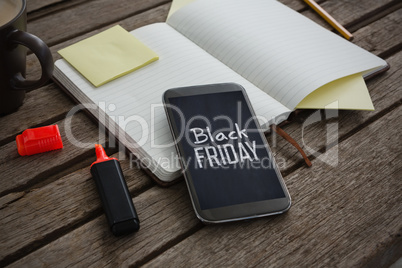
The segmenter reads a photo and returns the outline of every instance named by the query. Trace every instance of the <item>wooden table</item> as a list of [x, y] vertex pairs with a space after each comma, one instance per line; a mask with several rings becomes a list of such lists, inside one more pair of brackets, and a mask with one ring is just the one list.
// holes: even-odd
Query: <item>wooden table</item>
[[[82, 112], [68, 118], [67, 113], [76, 105], [53, 83], [28, 93], [24, 104], [17, 112], [0, 118], [0, 185], [0, 266], [23, 267], [53, 267], [74, 266], [78, 267], [123, 266], [212, 266], [311, 267], [328, 266], [349, 267], [354, 266], [387, 267], [402, 256], [402, 156], [401, 128], [402, 66], [402, 2], [398, 0], [368, 0], [364, 1], [342, 0], [322, 0], [322, 6], [355, 35], [354, 43], [387, 60], [392, 69], [367, 82], [376, 111], [340, 111], [331, 116], [318, 112], [320, 121], [307, 126], [305, 119], [316, 111], [305, 112], [295, 121], [285, 127], [286, 131], [303, 145], [313, 163], [312, 168], [306, 168], [301, 157], [293, 147], [279, 137], [268, 136], [292, 197], [293, 205], [286, 214], [242, 222], [205, 226], [195, 217], [184, 181], [167, 188], [160, 187], [143, 171], [131, 165], [129, 158], [121, 161], [127, 182], [141, 221], [141, 231], [132, 235], [115, 238], [108, 229], [97, 192], [88, 168], [95, 158], [93, 144], [98, 142], [108, 145], [109, 138], [98, 131], [99, 127]], [[28, 0], [28, 30], [48, 43], [55, 60], [59, 58], [57, 50], [117, 24], [129, 30], [152, 23], [165, 21], [170, 5], [170, 1], [158, 0], [139, 1], [75, 0]], [[17, 153], [14, 137], [25, 129], [50, 124], [59, 124], [63, 138], [64, 149], [34, 156], [20, 157]], [[284, 3], [329, 29], [328, 25], [301, 1], [280, 0]], [[65, 120], [72, 120], [72, 132], [75, 138], [90, 145], [79, 149], [66, 138]], [[30, 55], [27, 64], [30, 77], [37, 77], [40, 71], [36, 58]], [[116, 149], [109, 149], [107, 153], [120, 157]]]

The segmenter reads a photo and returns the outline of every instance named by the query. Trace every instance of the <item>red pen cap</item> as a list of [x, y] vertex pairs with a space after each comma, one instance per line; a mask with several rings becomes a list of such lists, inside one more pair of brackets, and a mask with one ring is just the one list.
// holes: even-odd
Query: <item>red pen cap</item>
[[63, 148], [61, 137], [58, 126], [56, 125], [52, 125], [48, 126], [24, 130], [22, 134], [17, 136], [16, 140], [18, 151], [21, 156], [27, 155], [31, 155], [35, 154], [49, 151]]

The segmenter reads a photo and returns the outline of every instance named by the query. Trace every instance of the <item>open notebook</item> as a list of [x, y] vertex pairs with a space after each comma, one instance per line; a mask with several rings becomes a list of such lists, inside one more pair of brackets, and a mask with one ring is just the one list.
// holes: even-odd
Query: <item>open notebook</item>
[[[362, 77], [388, 68], [385, 61], [330, 32], [289, 8], [273, 0], [200, 0], [189, 4], [174, 13], [166, 22], [149, 25], [130, 32], [159, 55], [159, 60], [129, 74], [96, 88], [84, 78], [68, 63], [62, 59], [55, 63], [54, 78], [81, 103], [96, 104], [89, 111], [103, 124], [132, 152], [141, 160], [158, 179], [164, 182], [172, 181], [181, 174], [172, 138], [161, 102], [163, 92], [170, 88], [214, 83], [233, 82], [240, 84], [245, 88], [262, 126], [267, 129], [270, 123], [281, 123], [311, 93], [318, 89], [325, 92], [334, 88], [333, 83], [344, 77], [349, 77], [358, 84], [364, 83]], [[337, 94], [330, 94], [325, 103], [332, 106]], [[369, 98], [367, 91], [361, 93]]]

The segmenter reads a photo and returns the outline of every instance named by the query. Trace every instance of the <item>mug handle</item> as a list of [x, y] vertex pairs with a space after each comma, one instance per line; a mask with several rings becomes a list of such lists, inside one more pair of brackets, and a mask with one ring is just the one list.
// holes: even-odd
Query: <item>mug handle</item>
[[41, 86], [47, 82], [52, 76], [54, 66], [53, 63], [53, 58], [49, 49], [45, 43], [40, 39], [34, 35], [29, 33], [17, 30], [9, 34], [8, 39], [9, 45], [22, 45], [30, 49], [36, 56], [41, 64], [42, 72], [41, 78], [38, 80], [26, 80], [20, 72], [14, 75], [10, 82], [13, 88], [19, 90], [29, 90], [37, 88]]

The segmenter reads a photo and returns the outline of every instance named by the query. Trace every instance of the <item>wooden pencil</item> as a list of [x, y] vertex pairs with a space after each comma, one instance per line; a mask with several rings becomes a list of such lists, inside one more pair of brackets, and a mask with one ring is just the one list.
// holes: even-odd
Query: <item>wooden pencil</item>
[[323, 18], [332, 26], [343, 36], [348, 40], [352, 40], [353, 36], [348, 30], [347, 30], [330, 15], [320, 6], [313, 0], [303, 0], [312, 8]]

